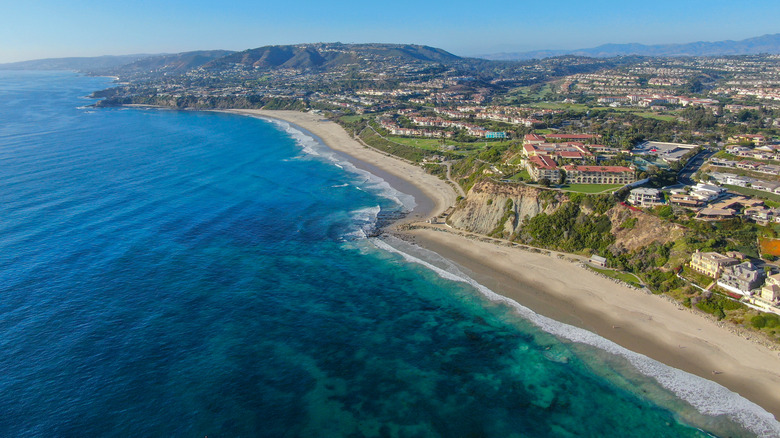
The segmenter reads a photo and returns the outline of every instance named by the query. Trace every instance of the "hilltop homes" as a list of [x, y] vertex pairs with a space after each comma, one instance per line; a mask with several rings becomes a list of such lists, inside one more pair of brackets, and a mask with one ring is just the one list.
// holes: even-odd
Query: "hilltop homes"
[[632, 189], [627, 200], [629, 204], [640, 207], [651, 207], [663, 204], [663, 199], [662, 192], [658, 189], [641, 187]]

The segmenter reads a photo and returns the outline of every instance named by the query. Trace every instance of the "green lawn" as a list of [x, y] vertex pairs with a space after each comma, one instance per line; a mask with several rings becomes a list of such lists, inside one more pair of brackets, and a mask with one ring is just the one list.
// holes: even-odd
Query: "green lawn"
[[589, 194], [593, 194], [611, 191], [615, 190], [619, 188], [623, 187], [623, 184], [566, 184], [568, 185], [561, 186], [560, 189], [570, 191]]
[[368, 116], [360, 115], [347, 115], [349, 116], [344, 116], [340, 117], [340, 121], [341, 120], [348, 123], [352, 123], [356, 121], [359, 121], [363, 119], [369, 119], [369, 117]]
[[[523, 98], [535, 100], [543, 100], [549, 96], [552, 92], [551, 84], [546, 84], [541, 87], [537, 85], [521, 87], [514, 89], [510, 91], [510, 96], [520, 96]], [[531, 88], [537, 88], [537, 91], [533, 92]]]
[[642, 287], [640, 279], [633, 274], [626, 272], [607, 269], [603, 269], [597, 268], [590, 266], [586, 266], [590, 269], [612, 278], [622, 281], [636, 287]]
[[393, 142], [427, 150], [431, 150], [436, 151], [440, 150], [442, 146], [439, 139], [419, 138], [409, 138], [405, 137], [387, 136], [386, 139]]
[[664, 115], [651, 112], [636, 112], [632, 114], [642, 117], [647, 118], [664, 121], [675, 121], [678, 117], [674, 115]]
[[537, 103], [533, 103], [528, 106], [545, 109], [558, 109], [580, 111], [586, 111], [592, 108], [588, 106], [583, 104], [575, 104], [556, 102], [541, 102]]
[[506, 179], [517, 182], [522, 180], [523, 181], [527, 181], [531, 180], [530, 174], [529, 174], [527, 170], [523, 170]]
[[598, 107], [593, 107], [583, 104], [572, 104], [556, 102], [541, 102], [530, 104], [530, 106], [539, 108], [550, 109], [558, 109], [584, 112], [585, 111], [610, 111], [630, 113], [640, 117], [654, 119], [664, 121], [675, 121], [678, 117], [675, 115], [663, 115], [651, 111], [639, 110], [635, 108], [620, 108]]
[[[424, 138], [414, 138], [394, 136], [388, 136], [386, 139], [393, 142], [422, 149], [435, 151], [442, 150], [442, 144], [440, 139]], [[507, 146], [511, 144], [511, 141], [496, 141], [486, 140], [471, 142], [458, 142], [450, 140], [445, 140], [444, 146], [455, 146], [456, 150], [481, 150], [488, 146]]]
[[776, 203], [780, 202], [780, 195], [755, 189], [737, 186], [729, 185], [722, 186], [730, 190], [744, 195], [768, 200]]

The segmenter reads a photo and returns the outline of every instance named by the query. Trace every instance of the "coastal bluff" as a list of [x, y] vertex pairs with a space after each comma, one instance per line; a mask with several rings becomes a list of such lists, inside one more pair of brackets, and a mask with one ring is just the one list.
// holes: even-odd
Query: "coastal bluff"
[[481, 234], [491, 234], [497, 231], [509, 234], [514, 234], [522, 228], [523, 221], [543, 213], [550, 214], [554, 212], [568, 199], [563, 193], [540, 189], [523, 185], [498, 183], [490, 180], [484, 180], [475, 184], [469, 191], [465, 199], [458, 204], [448, 219], [448, 223], [453, 227]]
[[[571, 194], [559, 191], [538, 188], [525, 185], [495, 182], [491, 180], [484, 180], [475, 184], [464, 199], [460, 201], [447, 221], [452, 227], [471, 232], [502, 237], [521, 236], [524, 227], [529, 220], [541, 214], [551, 215], [572, 200]], [[592, 218], [603, 217], [609, 221], [603, 232], [612, 236], [609, 250], [614, 253], [632, 253], [654, 244], [662, 245], [683, 237], [685, 230], [683, 226], [665, 221], [642, 211], [633, 210], [618, 203], [600, 212], [594, 211], [593, 207], [586, 202], [580, 202], [578, 217], [588, 216]]]

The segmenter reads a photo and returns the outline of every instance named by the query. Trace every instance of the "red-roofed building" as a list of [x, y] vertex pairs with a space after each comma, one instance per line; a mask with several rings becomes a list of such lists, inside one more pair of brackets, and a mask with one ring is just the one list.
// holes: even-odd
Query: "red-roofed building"
[[540, 144], [545, 142], [545, 138], [537, 134], [525, 134], [523, 143], [526, 144]]
[[557, 182], [561, 176], [556, 162], [552, 159], [546, 156], [531, 156], [526, 162], [529, 173], [536, 181], [538, 181], [545, 178], [552, 182]]
[[572, 184], [628, 184], [636, 181], [633, 169], [622, 166], [584, 166], [570, 165], [562, 167], [566, 173], [566, 182]]
[[546, 140], [567, 141], [587, 141], [589, 142], [594, 139], [601, 138], [601, 135], [591, 134], [549, 134], [544, 136]]
[[580, 152], [568, 151], [555, 151], [555, 156], [561, 158], [573, 160], [583, 160], [584, 158], [582, 153]]

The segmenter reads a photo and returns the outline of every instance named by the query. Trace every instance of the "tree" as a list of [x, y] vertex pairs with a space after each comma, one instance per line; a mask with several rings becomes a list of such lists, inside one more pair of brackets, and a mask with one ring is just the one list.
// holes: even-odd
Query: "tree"
[[561, 185], [565, 184], [567, 175], [565, 170], [564, 169], [560, 169], [559, 184]]

